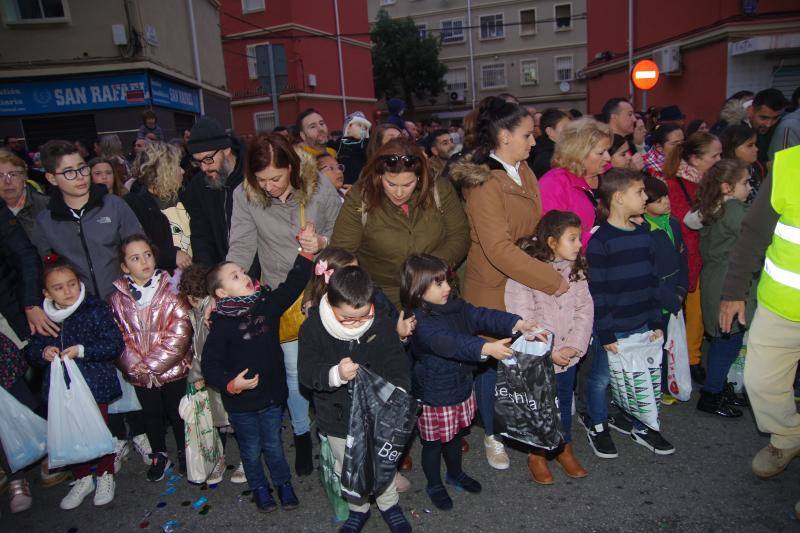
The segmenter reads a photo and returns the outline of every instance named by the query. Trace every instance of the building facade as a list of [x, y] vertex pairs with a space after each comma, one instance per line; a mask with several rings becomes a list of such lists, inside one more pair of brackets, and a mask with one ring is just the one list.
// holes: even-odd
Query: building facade
[[[788, 97], [800, 84], [800, 4], [795, 0], [705, 0], [701, 2], [689, 0], [674, 0], [670, 2], [632, 2], [633, 52], [634, 62], [643, 59], [654, 59], [659, 66], [662, 74], [655, 88], [646, 93], [634, 90], [635, 108], [678, 104], [689, 120], [697, 118], [712, 122], [716, 119], [725, 98], [741, 90], [757, 91], [769, 87], [780, 88]], [[597, 113], [608, 98], [629, 95], [628, 34], [628, 0], [607, 0], [589, 3], [588, 19], [589, 61], [586, 71], [589, 111]]]
[[440, 60], [449, 68], [446, 77], [447, 88], [444, 95], [415, 103], [417, 114], [422, 116], [435, 114], [441, 118], [454, 118], [463, 116], [484, 97], [501, 93], [512, 93], [523, 103], [542, 109], [550, 107], [585, 109], [585, 82], [579, 77], [586, 64], [586, 0], [369, 0], [370, 20], [374, 22], [380, 10], [384, 10], [393, 18], [412, 17], [422, 35], [433, 33], [441, 38]]
[[[325, 118], [330, 131], [341, 129], [345, 114], [360, 110], [368, 117], [372, 116], [375, 102], [372, 74], [371, 47], [366, 2], [346, 0], [267, 1], [263, 0], [223, 0], [221, 21], [226, 74], [232, 97], [233, 126], [238, 134], [250, 134], [271, 131], [274, 126], [292, 124], [299, 113], [309, 107], [317, 109]], [[268, 76], [259, 77], [258, 57], [268, 57], [270, 47], [272, 51], [278, 96], [277, 119], [270, 94]]]
[[30, 150], [51, 138], [86, 139], [107, 133], [117, 133], [127, 146], [134, 141], [143, 109], [153, 109], [167, 138], [180, 136], [185, 128], [190, 128], [200, 113], [211, 115], [230, 126], [230, 98], [226, 88], [219, 25], [219, 3], [215, 0], [186, 0], [165, 2], [157, 0], [8, 0], [0, 4], [0, 134], [25, 138]]

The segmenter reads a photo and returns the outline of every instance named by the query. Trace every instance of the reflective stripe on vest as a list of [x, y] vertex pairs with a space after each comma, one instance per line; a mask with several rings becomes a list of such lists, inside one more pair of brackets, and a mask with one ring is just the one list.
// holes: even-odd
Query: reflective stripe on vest
[[800, 290], [800, 274], [783, 269], [777, 266], [768, 256], [765, 260], [764, 271], [774, 280], [783, 285]]
[[793, 227], [783, 223], [779, 221], [776, 226], [774, 231], [775, 235], [785, 240], [794, 244], [800, 245], [800, 228]]

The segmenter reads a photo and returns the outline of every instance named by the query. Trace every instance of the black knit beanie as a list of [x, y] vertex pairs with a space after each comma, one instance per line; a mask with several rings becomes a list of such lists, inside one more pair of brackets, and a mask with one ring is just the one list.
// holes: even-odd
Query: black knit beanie
[[213, 118], [204, 115], [192, 128], [187, 146], [189, 153], [193, 154], [218, 150], [233, 146], [231, 140], [219, 122]]

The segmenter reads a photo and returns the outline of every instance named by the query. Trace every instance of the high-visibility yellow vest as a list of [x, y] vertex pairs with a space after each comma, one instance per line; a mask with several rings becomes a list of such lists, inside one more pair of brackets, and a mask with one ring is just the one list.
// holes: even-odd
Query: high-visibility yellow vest
[[766, 252], [765, 262], [758, 288], [758, 301], [772, 312], [788, 320], [800, 322], [800, 146], [776, 152], [774, 161], [771, 197], [771, 205], [780, 216], [771, 243]]

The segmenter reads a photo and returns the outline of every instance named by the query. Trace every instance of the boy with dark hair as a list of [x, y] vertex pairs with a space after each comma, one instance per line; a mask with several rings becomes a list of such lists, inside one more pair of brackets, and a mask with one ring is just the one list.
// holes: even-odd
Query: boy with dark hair
[[[151, 140], [164, 141], [164, 136], [162, 128], [157, 123], [157, 116], [152, 109], [146, 109], [142, 115], [142, 124], [139, 128], [137, 134], [137, 139], [145, 139], [150, 138]], [[155, 139], [151, 138], [155, 135]]]

